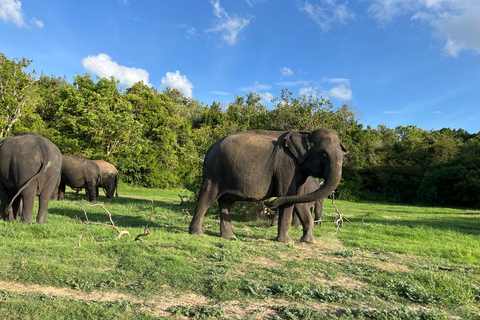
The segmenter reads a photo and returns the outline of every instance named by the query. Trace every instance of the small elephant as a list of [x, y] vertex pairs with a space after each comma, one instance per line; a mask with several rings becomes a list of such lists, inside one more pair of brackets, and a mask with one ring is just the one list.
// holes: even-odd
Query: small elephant
[[[315, 219], [314, 222], [316, 224], [322, 225], [322, 219], [323, 204], [324, 198], [316, 201], [307, 203], [303, 203], [295, 204], [294, 209], [294, 214], [292, 218], [292, 226], [298, 226], [300, 222], [299, 218], [298, 210], [307, 210], [311, 214], [312, 209], [313, 207]], [[320, 189], [320, 184], [315, 178], [309, 177], [306, 182], [303, 190], [298, 191], [305, 194], [316, 191], [319, 187]], [[278, 223], [278, 209], [276, 209], [270, 226], [276, 226]]]
[[85, 188], [89, 201], [93, 203], [96, 199], [96, 190], [98, 185], [101, 184], [101, 176], [99, 167], [95, 162], [81, 157], [73, 156], [62, 156], [61, 179], [58, 191], [58, 200], [64, 200], [65, 189], [67, 185], [73, 189], [78, 188]]
[[[294, 204], [312, 202], [322, 199], [335, 190], [341, 180], [343, 159], [347, 151], [341, 142], [336, 132], [323, 129], [319, 129], [312, 132], [289, 131], [285, 132], [259, 130], [238, 132], [220, 139], [209, 148], [204, 160], [202, 181], [194, 214], [189, 227], [189, 234], [202, 234], [202, 221], [206, 210], [218, 200], [220, 215], [220, 235], [225, 238], [236, 237], [231, 225], [230, 212], [231, 206], [237, 201], [260, 201], [275, 197], [279, 197], [264, 204], [269, 207], [279, 207], [278, 234], [275, 241], [293, 243], [288, 233], [291, 223]], [[315, 242], [313, 235], [313, 220], [308, 210], [297, 210], [303, 229], [302, 242]], [[305, 194], [297, 192], [306, 182], [309, 176], [324, 178], [324, 184], [313, 192]]]
[[36, 222], [45, 224], [48, 205], [51, 197], [58, 187], [60, 180], [62, 161], [62, 156], [58, 147], [49, 140], [34, 133], [23, 133], [12, 137], [7, 138], [0, 143], [0, 190], [2, 218], [5, 220], [16, 220], [20, 214], [23, 222], [30, 223], [32, 219], [35, 197], [39, 195], [39, 207]]
[[115, 194], [116, 198], [118, 195], [117, 189], [119, 178], [119, 174], [116, 168], [111, 163], [101, 160], [93, 160], [98, 166], [100, 170], [102, 180], [100, 184], [101, 185], [97, 185], [96, 194], [97, 198], [99, 196], [99, 192], [98, 188], [101, 187], [104, 189], [105, 195], [109, 198], [113, 198]]

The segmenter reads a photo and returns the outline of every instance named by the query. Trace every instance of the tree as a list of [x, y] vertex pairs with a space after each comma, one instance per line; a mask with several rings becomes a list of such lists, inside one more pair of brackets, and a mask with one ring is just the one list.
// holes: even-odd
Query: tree
[[9, 60], [3, 53], [0, 53], [0, 140], [11, 134], [12, 129], [14, 125], [20, 118], [26, 114], [31, 114], [33, 107], [27, 103], [34, 99], [34, 85], [35, 81], [33, 76], [34, 71], [30, 74], [26, 73], [25, 69], [31, 64], [32, 60], [26, 60], [26, 58]]

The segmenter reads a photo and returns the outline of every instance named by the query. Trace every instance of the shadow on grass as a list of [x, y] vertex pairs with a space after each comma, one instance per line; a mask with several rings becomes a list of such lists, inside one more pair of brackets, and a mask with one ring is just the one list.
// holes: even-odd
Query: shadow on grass
[[[461, 217], [441, 218], [413, 219], [391, 220], [387, 219], [371, 218], [364, 218], [365, 222], [369, 224], [376, 224], [392, 226], [407, 227], [412, 228], [421, 226], [433, 229], [448, 231], [453, 231], [465, 234], [474, 235], [480, 235], [480, 217], [475, 217]], [[362, 224], [362, 217], [349, 219], [352, 223]]]
[[[101, 204], [112, 214], [112, 219], [117, 227], [122, 228], [130, 227], [137, 228], [143, 228], [148, 222], [150, 216], [152, 201], [147, 199], [131, 198], [115, 198], [111, 199], [101, 196], [93, 203], [88, 202], [80, 195], [78, 198], [74, 193], [66, 194], [64, 202], [68, 202], [66, 207], [61, 208], [52, 206], [49, 207], [49, 214], [67, 217], [74, 220], [78, 218], [85, 223], [86, 219], [83, 210], [79, 207], [83, 207], [87, 212], [88, 220], [97, 223], [110, 223], [107, 213], [99, 206], [92, 206], [90, 205]], [[167, 211], [173, 212], [174, 215], [178, 213], [178, 217], [174, 217], [172, 223], [162, 223], [166, 220], [153, 219], [149, 224], [149, 228], [162, 229], [169, 232], [185, 232], [185, 227], [177, 225], [178, 219], [186, 216], [182, 213], [182, 209], [186, 209], [193, 212], [194, 204], [190, 204], [187, 206], [182, 206], [168, 202], [154, 199], [153, 203], [154, 213], [154, 217], [160, 213]], [[128, 208], [122, 209], [121, 213], [116, 212], [111, 205], [129, 206], [133, 206], [138, 209], [133, 215], [128, 215]]]

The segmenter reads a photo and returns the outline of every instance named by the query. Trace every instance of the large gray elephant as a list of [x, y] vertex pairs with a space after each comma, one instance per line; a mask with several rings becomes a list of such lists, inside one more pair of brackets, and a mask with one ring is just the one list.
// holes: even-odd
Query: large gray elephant
[[[301, 203], [295, 204], [293, 212], [294, 212], [292, 219], [292, 226], [298, 226], [300, 223], [298, 210], [307, 210], [310, 214], [313, 208], [314, 216], [314, 223], [319, 224], [321, 227], [322, 222], [321, 217], [322, 219], [323, 203], [324, 199], [320, 199], [315, 201], [306, 203]], [[317, 180], [312, 177], [309, 177], [303, 187], [298, 189], [297, 194], [305, 194], [313, 192], [319, 188], [320, 188], [320, 184]], [[279, 210], [278, 207], [273, 216], [270, 226], [276, 226], [278, 223]]]
[[117, 188], [119, 179], [119, 174], [115, 166], [108, 162], [101, 160], [93, 160], [98, 166], [100, 170], [102, 181], [97, 187], [96, 192], [96, 196], [99, 197], [99, 187], [103, 188], [106, 196], [109, 198], [113, 198], [115, 194], [118, 198]]
[[96, 199], [96, 190], [98, 185], [101, 184], [101, 176], [99, 167], [95, 162], [81, 157], [73, 156], [63, 156], [62, 158], [61, 181], [58, 190], [58, 200], [63, 200], [64, 198], [65, 190], [67, 185], [72, 188], [85, 188], [89, 201], [93, 203]]
[[7, 138], [0, 144], [0, 190], [2, 218], [5, 220], [16, 220], [20, 214], [23, 222], [31, 223], [32, 219], [35, 197], [39, 195], [39, 207], [36, 221], [43, 224], [46, 220], [46, 217], [49, 201], [52, 195], [56, 190], [59, 184], [61, 171], [62, 157], [60, 150], [50, 140], [33, 133], [23, 133], [16, 136]]
[[[230, 207], [237, 201], [257, 201], [277, 197], [277, 199], [264, 203], [270, 207], [279, 207], [279, 217], [277, 241], [290, 243], [294, 241], [287, 235], [291, 222], [294, 203], [307, 203], [322, 199], [335, 190], [340, 181], [342, 172], [343, 157], [347, 151], [340, 141], [336, 132], [322, 129], [311, 132], [244, 131], [224, 137], [212, 145], [205, 156], [203, 170], [203, 177], [194, 215], [189, 227], [190, 234], [201, 234], [203, 217], [207, 209], [218, 200], [220, 215], [220, 233], [223, 238], [237, 237], [231, 228]], [[315, 242], [313, 235], [313, 219], [307, 210], [301, 210], [299, 217], [303, 227], [302, 242]], [[318, 189], [311, 193], [297, 195], [298, 190], [303, 187], [309, 176], [324, 178], [324, 184]]]

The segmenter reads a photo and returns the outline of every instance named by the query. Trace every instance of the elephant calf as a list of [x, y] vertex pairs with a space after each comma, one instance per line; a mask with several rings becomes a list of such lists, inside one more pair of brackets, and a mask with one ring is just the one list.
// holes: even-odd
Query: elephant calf
[[117, 188], [119, 179], [119, 174], [116, 168], [111, 163], [101, 160], [93, 160], [98, 166], [100, 170], [101, 176], [101, 182], [98, 186], [97, 184], [96, 195], [98, 198], [99, 194], [98, 188], [101, 187], [105, 190], [105, 195], [109, 198], [113, 198], [115, 194], [118, 198]]
[[63, 156], [62, 160], [61, 179], [58, 191], [58, 200], [63, 200], [65, 192], [65, 189], [67, 185], [72, 188], [85, 188], [89, 201], [92, 202], [96, 200], [96, 192], [97, 186], [101, 184], [101, 176], [99, 166], [94, 162], [84, 158], [73, 156]]
[[[313, 221], [321, 226], [322, 222], [321, 218], [323, 209], [323, 203], [324, 199], [320, 199], [315, 201], [306, 203], [294, 204], [294, 211], [292, 221], [292, 226], [298, 226], [300, 223], [299, 216], [301, 213], [297, 212], [300, 210], [307, 211], [310, 215], [313, 207], [314, 211], [315, 221]], [[320, 188], [320, 184], [315, 178], [309, 177], [303, 188], [298, 191], [300, 193], [306, 194], [314, 191]], [[270, 226], [276, 226], [278, 223], [278, 215], [279, 211], [277, 207]]]

